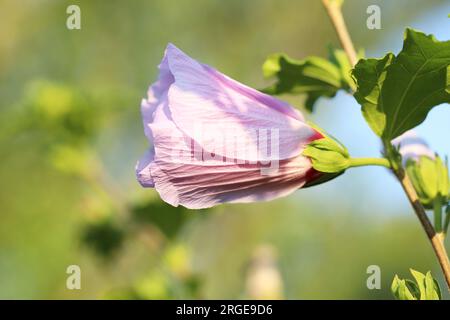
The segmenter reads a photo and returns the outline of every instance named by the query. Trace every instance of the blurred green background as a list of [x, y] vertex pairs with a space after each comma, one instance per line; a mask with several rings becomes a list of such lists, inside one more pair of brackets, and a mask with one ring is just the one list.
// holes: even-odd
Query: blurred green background
[[[193, 0], [69, 1], [1, 0], [0, 8], [0, 299], [81, 299], [114, 298], [171, 299], [182, 298], [391, 299], [389, 287], [395, 273], [408, 277], [409, 266], [421, 271], [431, 270], [442, 281], [436, 260], [424, 234], [394, 180], [382, 169], [359, 169], [322, 186], [297, 192], [289, 197], [272, 202], [243, 205], [223, 205], [210, 210], [192, 211], [168, 206], [159, 199], [154, 190], [141, 188], [135, 180], [134, 165], [147, 147], [139, 112], [140, 101], [157, 75], [157, 66], [169, 41], [190, 55], [253, 87], [260, 88], [267, 83], [262, 78], [261, 65], [267, 55], [281, 50], [296, 58], [312, 55], [326, 56], [328, 44], [339, 44], [319, 1], [269, 0]], [[448, 12], [446, 1], [372, 1], [346, 0], [344, 11], [354, 42], [369, 55], [399, 48], [403, 28], [420, 20], [425, 27], [428, 21], [445, 18]], [[332, 110], [353, 102], [345, 97], [338, 97], [338, 101], [321, 101], [318, 113], [307, 117], [322, 125], [358, 151], [369, 131], [359, 132], [364, 123], [356, 105], [351, 105], [355, 115], [347, 119]], [[382, 30], [369, 31], [366, 27], [366, 7], [377, 3], [382, 9]], [[66, 268], [71, 264], [79, 265], [82, 271], [81, 290], [68, 290]], [[381, 266], [382, 290], [368, 290], [366, 268], [371, 265]], [[81, 7], [81, 30], [68, 30], [66, 9], [72, 3]], [[371, 189], [374, 179], [384, 175], [381, 188]], [[288, 98], [291, 103], [301, 109], [302, 97]], [[386, 41], [393, 34], [397, 35], [395, 44]], [[383, 192], [385, 184], [396, 192]], [[371, 150], [377, 154], [379, 146], [374, 144]]]

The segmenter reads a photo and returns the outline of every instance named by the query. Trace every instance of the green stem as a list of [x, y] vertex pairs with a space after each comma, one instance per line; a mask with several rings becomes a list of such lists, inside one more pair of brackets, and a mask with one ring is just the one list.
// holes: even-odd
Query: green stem
[[350, 158], [349, 161], [349, 167], [372, 166], [370, 165], [381, 166], [388, 168], [391, 168], [390, 162], [387, 159], [383, 158]]
[[440, 196], [439, 197], [439, 193], [434, 200], [433, 206], [434, 212], [434, 226], [435, 230], [437, 233], [441, 233], [442, 231], [442, 204]]
[[446, 217], [445, 215], [444, 229], [443, 227], [444, 238], [446, 236], [450, 222], [450, 204], [447, 204], [447, 205], [445, 213]]

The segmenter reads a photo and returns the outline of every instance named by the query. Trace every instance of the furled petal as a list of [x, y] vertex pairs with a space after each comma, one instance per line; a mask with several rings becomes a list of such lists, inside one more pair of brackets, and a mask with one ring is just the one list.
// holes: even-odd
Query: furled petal
[[170, 86], [174, 81], [174, 79], [167, 62], [167, 55], [165, 55], [159, 66], [159, 75], [158, 79], [154, 84], [150, 86], [147, 95], [147, 100], [144, 99], [141, 104], [141, 112], [144, 126], [144, 130], [146, 135], [148, 139], [152, 142], [153, 138], [150, 130], [148, 126], [149, 123], [153, 122], [153, 115], [155, 111], [157, 106], [161, 103], [161, 99], [165, 98], [167, 96], [167, 92]]
[[158, 79], [154, 84], [150, 86], [147, 95], [147, 99], [143, 99], [141, 103], [141, 113], [143, 121], [144, 129], [145, 134], [151, 144], [150, 148], [138, 162], [135, 169], [137, 178], [143, 187], [154, 187], [154, 182], [150, 170], [150, 166], [154, 159], [153, 135], [150, 128], [149, 124], [153, 123], [154, 119], [154, 115], [157, 108], [162, 102], [166, 100], [168, 90], [170, 86], [174, 81], [174, 79], [168, 65], [166, 55], [165, 55], [159, 66], [159, 75]]
[[156, 188], [163, 200], [175, 206], [180, 204], [188, 208], [194, 209], [207, 208], [222, 203], [265, 201], [288, 195], [304, 185], [307, 180], [307, 172], [311, 169], [305, 158], [299, 157], [298, 159], [284, 160], [280, 165], [280, 172], [275, 176], [269, 176], [261, 175], [260, 170], [256, 165], [250, 166], [228, 165], [211, 165], [207, 166], [196, 164], [190, 164], [182, 167], [172, 162], [158, 161], [157, 166], [153, 167], [152, 174], [156, 182]]
[[[249, 148], [249, 144], [255, 144], [254, 134], [255, 130], [265, 128], [277, 136], [278, 147], [275, 153], [265, 155], [270, 159], [287, 159], [298, 155], [302, 150], [304, 146], [316, 133], [312, 128], [305, 123], [297, 111], [288, 105], [272, 97], [245, 86], [225, 76], [213, 69], [200, 64], [186, 55], [174, 46], [169, 44], [166, 52], [167, 62], [175, 80], [168, 91], [169, 106], [174, 122], [185, 134], [195, 139], [205, 151], [220, 154], [228, 158], [236, 158], [252, 161], [259, 161], [262, 156], [259, 148]], [[238, 139], [244, 143], [229, 143], [229, 134], [233, 135], [234, 140]]]
[[150, 148], [138, 162], [136, 166], [136, 173], [138, 180], [143, 187], [154, 187], [154, 183], [153, 178], [150, 171], [150, 166], [154, 159], [154, 149]]
[[163, 200], [175, 206], [182, 205], [189, 208], [207, 208], [223, 202], [247, 202], [269, 200], [286, 195], [303, 186], [311, 170], [311, 164], [308, 159], [300, 155], [291, 159], [279, 161], [275, 175], [265, 175], [261, 173], [262, 164], [238, 164], [234, 162], [224, 162], [222, 158], [210, 159], [198, 158], [192, 153], [194, 141], [185, 135], [172, 121], [170, 112], [166, 99], [155, 109], [153, 122], [149, 124], [154, 139], [155, 159], [149, 166], [155, 185], [156, 189]]

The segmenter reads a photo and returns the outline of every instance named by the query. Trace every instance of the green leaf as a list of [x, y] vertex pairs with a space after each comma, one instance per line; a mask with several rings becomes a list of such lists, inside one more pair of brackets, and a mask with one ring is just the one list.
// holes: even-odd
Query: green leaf
[[425, 280], [426, 276], [420, 272], [413, 269], [410, 269], [410, 271], [416, 281], [418, 285], [418, 288], [420, 292], [420, 300], [426, 300], [427, 295], [426, 294], [426, 287]]
[[406, 286], [413, 297], [414, 299], [412, 300], [419, 300], [420, 298], [420, 291], [416, 283], [413, 281], [409, 279], [404, 279]]
[[395, 275], [391, 285], [391, 291], [395, 298], [399, 299], [398, 294], [398, 292], [400, 284], [400, 280], [398, 276], [396, 275]]
[[434, 300], [440, 300], [442, 299], [442, 295], [439, 283], [434, 279], [433, 280], [433, 286], [437, 296], [437, 299]]
[[417, 299], [413, 294], [411, 291], [416, 292], [418, 291], [416, 284], [410, 281], [408, 281], [408, 285], [405, 280], [401, 280], [397, 275], [395, 275], [391, 287], [391, 291], [396, 299], [401, 300], [417, 300]]
[[428, 271], [425, 278], [425, 294], [426, 300], [440, 300], [440, 289], [438, 284], [437, 283], [433, 278], [430, 271]]
[[353, 71], [353, 75], [357, 84], [356, 99], [362, 106], [364, 116], [375, 133], [382, 137], [384, 141], [389, 141], [424, 121], [429, 111], [436, 105], [450, 102], [450, 41], [437, 41], [433, 36], [424, 34], [408, 28], [405, 33], [405, 38], [402, 51], [396, 56], [390, 53], [381, 59], [374, 59], [360, 60]]
[[386, 75], [387, 67], [391, 64], [394, 56], [391, 52], [381, 59], [374, 59], [360, 60], [354, 68], [353, 75], [357, 82], [357, 90], [354, 95], [355, 98], [362, 107], [362, 112], [364, 117], [372, 129], [377, 135], [382, 136], [386, 123], [386, 116], [383, 107], [383, 101], [380, 97], [380, 95]]
[[391, 287], [391, 290], [395, 298], [401, 300], [441, 300], [441, 293], [439, 285], [436, 280], [432, 277], [431, 272], [428, 271], [426, 275], [425, 275], [418, 271], [410, 269], [410, 271], [416, 281], [416, 283], [408, 279], [400, 279], [396, 274], [393, 280]]
[[265, 77], [277, 77], [277, 82], [271, 86], [263, 90], [266, 93], [275, 95], [282, 94], [306, 94], [307, 98], [305, 104], [307, 109], [312, 111], [315, 103], [320, 97], [334, 97], [339, 89], [349, 90], [349, 85], [343, 76], [339, 63], [343, 63], [341, 55], [336, 53], [339, 57], [334, 57], [334, 63], [319, 57], [310, 57], [304, 60], [296, 60], [291, 58], [284, 54], [274, 54], [268, 57], [263, 65], [263, 72]]
[[430, 270], [425, 275], [420, 272], [416, 271], [417, 270], [410, 269], [411, 273], [417, 282], [420, 293], [420, 300], [441, 300], [441, 293], [439, 285], [436, 280], [432, 276]]
[[[352, 70], [353, 68], [344, 50], [338, 49], [333, 49], [331, 46], [329, 49], [329, 61], [336, 65], [340, 71], [341, 81], [343, 81], [343, 85], [344, 89], [347, 89], [347, 86], [351, 88], [352, 91], [356, 91], [356, 84], [354, 79], [352, 76]], [[359, 60], [364, 57], [364, 51], [360, 50], [357, 54]]]

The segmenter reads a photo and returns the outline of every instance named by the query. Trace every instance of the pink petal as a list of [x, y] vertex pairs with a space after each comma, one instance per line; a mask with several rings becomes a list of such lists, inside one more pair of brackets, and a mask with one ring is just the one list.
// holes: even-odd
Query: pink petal
[[[163, 200], [175, 206], [182, 205], [189, 208], [207, 208], [223, 202], [248, 202], [269, 200], [290, 194], [316, 176], [309, 159], [301, 155], [304, 146], [312, 140], [321, 137], [319, 133], [305, 123], [299, 113], [285, 103], [247, 87], [223, 75], [211, 68], [199, 64], [169, 44], [160, 67], [160, 76], [157, 82], [150, 87], [147, 100], [143, 101], [141, 108], [146, 135], [153, 146], [138, 164], [137, 169], [138, 178], [145, 187], [154, 185]], [[261, 173], [269, 163], [263, 163], [267, 158], [251, 145], [254, 141], [241, 146], [244, 150], [240, 150], [238, 146], [226, 149], [229, 144], [224, 133], [231, 132], [238, 137], [249, 138], [250, 133], [258, 129], [274, 129], [278, 131], [281, 142], [279, 154], [271, 153], [269, 158], [271, 164], [276, 163], [277, 169], [269, 175]], [[206, 133], [210, 136], [217, 136], [215, 141], [199, 140], [196, 135], [194, 123], [205, 123], [208, 129]]]
[[182, 205], [191, 209], [207, 208], [225, 202], [233, 203], [238, 202], [244, 203], [258, 201], [266, 201], [288, 195], [304, 185], [307, 181], [306, 177], [310, 164], [300, 159], [284, 160], [280, 165], [280, 172], [275, 176], [269, 176], [261, 175], [260, 168], [256, 165], [252, 166], [224, 165], [207, 166], [195, 164], [191, 164], [181, 167], [173, 163], [162, 161], [157, 161], [157, 166], [152, 167], [152, 174], [156, 182], [156, 188], [163, 200], [174, 206]]
[[[155, 182], [156, 189], [163, 200], [175, 206], [181, 205], [193, 209], [207, 208], [223, 202], [248, 202], [269, 200], [286, 195], [305, 185], [307, 173], [311, 168], [309, 160], [301, 156], [291, 159], [281, 161], [276, 175], [270, 176], [261, 174], [261, 165], [257, 164], [252, 165], [248, 164], [241, 165], [212, 159], [205, 161], [191, 156], [191, 146], [189, 138], [183, 137], [176, 139], [164, 136], [164, 132], [171, 123], [167, 121], [166, 125], [151, 126], [155, 136], [155, 148], [157, 156], [151, 168], [151, 173]], [[180, 152], [180, 156], [173, 157], [173, 150]]]
[[154, 183], [153, 178], [150, 171], [150, 166], [154, 159], [154, 151], [152, 147], [151, 149], [147, 150], [147, 151], [144, 155], [138, 162], [136, 166], [136, 172], [137, 178], [140, 183], [143, 187], [154, 187]]
[[168, 90], [170, 86], [174, 81], [174, 79], [168, 65], [166, 56], [165, 55], [159, 66], [159, 75], [158, 79], [154, 84], [150, 86], [147, 95], [147, 99], [143, 99], [141, 103], [141, 113], [143, 121], [144, 129], [145, 134], [151, 144], [150, 148], [136, 165], [136, 177], [143, 187], [154, 187], [154, 182], [150, 170], [151, 163], [153, 162], [155, 153], [153, 145], [153, 136], [149, 124], [153, 123], [154, 119], [154, 115], [157, 108], [162, 102], [166, 100]]
[[167, 96], [167, 92], [170, 86], [174, 81], [174, 79], [167, 62], [167, 56], [165, 55], [159, 66], [159, 76], [157, 81], [149, 87], [147, 100], [142, 100], [141, 107], [141, 112], [143, 120], [145, 134], [150, 141], [151, 142], [153, 138], [148, 126], [149, 123], [153, 122], [153, 115], [155, 111], [157, 106], [161, 103], [161, 99], [165, 98]]
[[162, 102], [156, 109], [153, 122], [149, 126], [154, 137], [155, 159], [149, 167], [157, 190], [163, 200], [174, 206], [182, 205], [192, 209], [207, 208], [223, 202], [248, 202], [269, 200], [289, 194], [303, 186], [311, 169], [311, 163], [308, 159], [300, 155], [291, 159], [280, 161], [278, 169], [274, 175], [261, 175], [261, 164], [237, 164], [233, 162], [225, 162], [221, 159], [205, 159], [195, 157], [192, 151], [193, 141], [179, 130], [171, 118], [170, 110], [166, 100], [162, 100]]
[[[195, 139], [206, 152], [217, 153], [232, 159], [237, 158], [256, 162], [262, 158], [258, 148], [249, 148], [249, 141], [255, 143], [253, 135], [256, 129], [264, 128], [277, 133], [279, 138], [278, 154], [268, 155], [269, 159], [287, 159], [298, 155], [316, 132], [304, 122], [296, 110], [274, 98], [247, 87], [225, 76], [211, 68], [203, 66], [183, 53], [173, 45], [169, 45], [166, 52], [168, 65], [175, 79], [168, 92], [169, 106], [174, 122], [185, 134]], [[229, 133], [246, 143], [229, 143]]]

